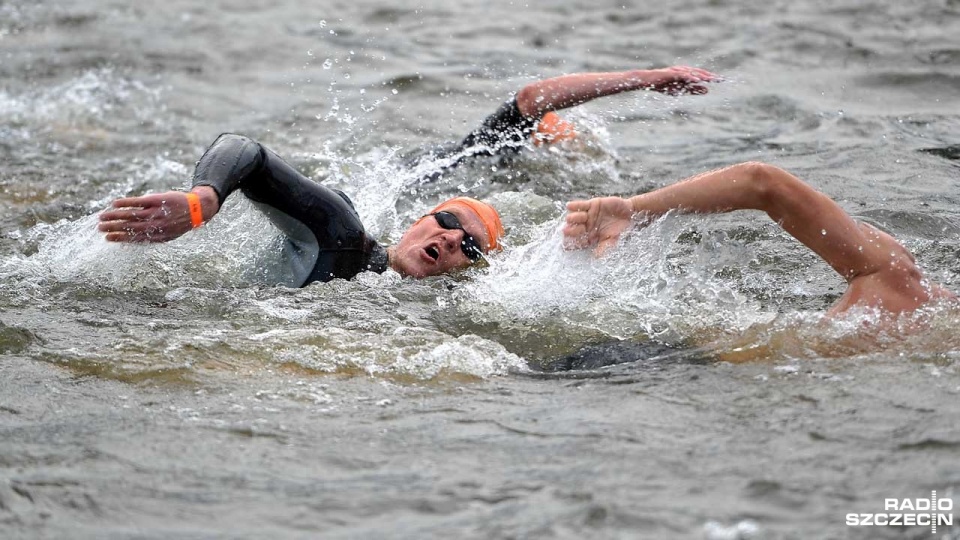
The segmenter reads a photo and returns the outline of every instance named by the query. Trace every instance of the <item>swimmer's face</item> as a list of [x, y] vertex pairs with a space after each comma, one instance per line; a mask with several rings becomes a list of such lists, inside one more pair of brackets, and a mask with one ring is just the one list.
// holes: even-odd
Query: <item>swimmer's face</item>
[[[420, 218], [406, 231], [397, 245], [392, 248], [390, 256], [391, 268], [404, 275], [420, 278], [441, 274], [457, 269], [469, 266], [472, 262], [463, 251], [460, 244], [464, 241], [464, 232], [458, 229], [444, 228], [433, 215]], [[486, 230], [480, 218], [471, 211], [461, 208], [452, 208], [446, 211], [456, 216], [464, 230], [481, 246], [489, 245]]]

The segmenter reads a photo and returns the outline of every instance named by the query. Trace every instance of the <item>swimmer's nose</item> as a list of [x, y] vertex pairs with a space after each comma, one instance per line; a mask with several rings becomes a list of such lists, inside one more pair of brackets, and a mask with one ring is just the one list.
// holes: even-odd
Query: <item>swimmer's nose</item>
[[457, 230], [453, 230], [444, 234], [442, 238], [442, 242], [444, 246], [449, 253], [454, 253], [459, 250], [459, 247], [462, 240], [462, 232]]

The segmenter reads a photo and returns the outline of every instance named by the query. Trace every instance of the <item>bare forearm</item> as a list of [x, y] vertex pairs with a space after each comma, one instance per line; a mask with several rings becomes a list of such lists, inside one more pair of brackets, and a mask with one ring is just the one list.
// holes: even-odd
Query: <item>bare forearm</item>
[[847, 279], [877, 270], [883, 250], [892, 245], [900, 246], [894, 241], [878, 243], [875, 239], [867, 239], [858, 223], [845, 213], [836, 202], [782, 169], [761, 163], [745, 163], [714, 171], [708, 172], [652, 192], [636, 196], [629, 200], [634, 211], [654, 218], [670, 211], [697, 213], [717, 213], [748, 209], [764, 211], [787, 232], [822, 257], [839, 273]]
[[765, 165], [757, 163], [744, 163], [698, 175], [654, 191], [632, 197], [629, 201], [635, 212], [655, 217], [671, 211], [698, 213], [719, 213], [747, 209], [764, 210], [766, 200], [761, 178]]
[[597, 98], [624, 92], [637, 90], [654, 84], [655, 73], [650, 70], [634, 70], [621, 72], [581, 73], [561, 76], [532, 83], [524, 87], [517, 95], [517, 104], [523, 114], [530, 117], [538, 117], [550, 111], [572, 107]]

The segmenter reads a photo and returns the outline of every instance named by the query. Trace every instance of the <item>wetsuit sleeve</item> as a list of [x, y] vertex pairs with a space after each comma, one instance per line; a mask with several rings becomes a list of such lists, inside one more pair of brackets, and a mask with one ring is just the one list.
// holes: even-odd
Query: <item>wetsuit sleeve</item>
[[515, 150], [527, 142], [541, 118], [524, 116], [520, 111], [514, 96], [484, 120], [479, 127], [466, 136], [459, 146], [459, 150], [475, 149], [477, 154], [486, 155], [492, 155], [505, 150]]
[[357, 213], [349, 199], [341, 192], [329, 189], [307, 178], [266, 147], [247, 137], [231, 134], [222, 134], [208, 149], [197, 164], [192, 186], [209, 186], [215, 190], [221, 203], [238, 188], [248, 198], [273, 210], [266, 214], [287, 236], [300, 239], [312, 234], [321, 252], [311, 281], [340, 277], [349, 278], [363, 270], [383, 271], [381, 267], [371, 268], [370, 257], [382, 250], [366, 233]]
[[268, 205], [307, 225], [316, 236], [322, 248], [330, 240], [340, 240], [345, 231], [348, 235], [364, 235], [364, 229], [352, 204], [342, 192], [332, 190], [305, 177], [273, 152], [250, 138], [232, 134], [222, 134], [203, 155], [196, 168], [192, 186], [209, 186], [215, 190], [222, 205], [227, 196], [239, 188], [251, 200]]
[[446, 172], [457, 167], [467, 159], [478, 156], [491, 156], [503, 153], [519, 151], [529, 140], [541, 118], [524, 116], [520, 111], [515, 96], [502, 105], [459, 143], [447, 144], [430, 150], [407, 161], [409, 167], [414, 168], [425, 162], [435, 164], [436, 168], [425, 173], [420, 179], [421, 183], [436, 180]]

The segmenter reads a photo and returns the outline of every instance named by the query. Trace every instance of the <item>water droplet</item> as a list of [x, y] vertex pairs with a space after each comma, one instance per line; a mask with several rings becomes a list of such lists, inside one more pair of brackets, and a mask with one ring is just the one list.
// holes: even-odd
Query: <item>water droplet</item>
[[396, 95], [398, 94], [398, 90], [397, 89], [393, 89], [391, 90], [392, 94]]
[[331, 69], [332, 67], [332, 62], [329, 58], [324, 61], [323, 66], [322, 64], [323, 69]]
[[821, 235], [825, 236], [827, 235], [827, 231], [824, 229], [821, 230]]

